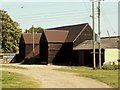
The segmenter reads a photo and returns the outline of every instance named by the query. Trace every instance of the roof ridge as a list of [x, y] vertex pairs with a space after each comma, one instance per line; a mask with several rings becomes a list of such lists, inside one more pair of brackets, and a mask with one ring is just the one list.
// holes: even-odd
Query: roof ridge
[[86, 24], [90, 24], [88, 23], [83, 23], [79, 24], [76, 24], [72, 25], [74, 24], [68, 25], [59, 26], [48, 28], [45, 29], [50, 29], [54, 28], [52, 29], [56, 28], [69, 27], [77, 26]]
[[50, 30], [46, 30], [46, 29], [43, 31], [52, 31], [50, 32], [54, 31], [63, 32], [70, 32], [67, 30], [61, 30], [63, 29], [57, 30], [52, 29]]
[[107, 37], [101, 37], [102, 39], [107, 38], [119, 38], [120, 36], [111, 36], [109, 37], [105, 36]]

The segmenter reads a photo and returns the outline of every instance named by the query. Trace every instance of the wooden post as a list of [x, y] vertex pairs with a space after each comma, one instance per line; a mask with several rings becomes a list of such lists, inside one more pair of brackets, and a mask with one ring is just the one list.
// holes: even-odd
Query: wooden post
[[120, 90], [120, 80], [119, 82], [120, 78], [120, 59], [118, 59], [118, 90]]
[[100, 28], [100, 0], [98, 0], [98, 32], [99, 40], [98, 44], [99, 50], [99, 69], [103, 69], [101, 67], [101, 37], [100, 33], [101, 35]]
[[33, 46], [32, 44], [33, 48], [33, 59], [34, 57], [34, 26], [32, 24], [32, 38]]
[[94, 23], [94, 0], [92, 0], [92, 21], [93, 33], [93, 69], [96, 69], [96, 65], [95, 52], [95, 36]]

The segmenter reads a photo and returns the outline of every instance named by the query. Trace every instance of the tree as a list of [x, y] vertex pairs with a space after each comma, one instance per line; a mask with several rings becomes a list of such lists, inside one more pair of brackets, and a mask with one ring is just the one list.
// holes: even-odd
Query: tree
[[2, 52], [7, 53], [16, 53], [17, 52], [19, 48], [18, 49], [19, 42], [21, 35], [22, 31], [19, 25], [15, 20], [14, 22], [8, 14], [7, 11], [1, 10], [0, 11], [0, 17], [1, 15], [0, 20], [1, 22], [0, 23], [1, 27], [0, 30], [2, 34], [2, 40], [0, 39], [2, 42]]
[[35, 33], [36, 31], [36, 34], [39, 30], [39, 32], [43, 30], [44, 29], [40, 27], [36, 27], [32, 26], [34, 27], [31, 26], [30, 28], [25, 30], [25, 33], [32, 33], [33, 28]]

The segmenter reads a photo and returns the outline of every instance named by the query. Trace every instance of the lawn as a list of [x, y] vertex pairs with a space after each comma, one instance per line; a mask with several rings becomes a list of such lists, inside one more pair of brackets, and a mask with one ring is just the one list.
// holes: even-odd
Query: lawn
[[77, 67], [73, 66], [70, 66], [72, 67], [67, 67], [56, 69], [55, 70], [68, 72], [75, 73], [77, 74], [75, 75], [82, 76], [92, 78], [98, 80], [107, 84], [115, 88], [118, 88], [118, 70], [93, 70], [92, 68], [88, 67], [80, 66], [82, 67], [78, 66], [80, 67], [75, 66]]
[[2, 79], [1, 77], [2, 84], [2, 88], [36, 88], [40, 86], [40, 83], [32, 78], [21, 74], [10, 72], [6, 71], [2, 71]]
[[26, 69], [27, 71], [27, 68], [18, 66], [16, 65], [17, 66], [13, 65], [2, 64], [1, 66], [2, 68], [6, 68], [17, 69]]

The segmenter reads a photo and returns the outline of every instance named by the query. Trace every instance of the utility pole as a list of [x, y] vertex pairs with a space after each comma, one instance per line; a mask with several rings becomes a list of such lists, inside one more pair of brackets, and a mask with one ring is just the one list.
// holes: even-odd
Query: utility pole
[[94, 0], [92, 0], [92, 21], [93, 33], [93, 69], [95, 70], [96, 69], [96, 65], [95, 52], [95, 36], [94, 23]]
[[33, 48], [33, 59], [34, 57], [34, 26], [32, 24], [32, 40], [33, 46], [32, 44]]
[[98, 32], [99, 40], [98, 44], [99, 50], [99, 69], [101, 69], [101, 38], [100, 25], [100, 0], [98, 0]]

